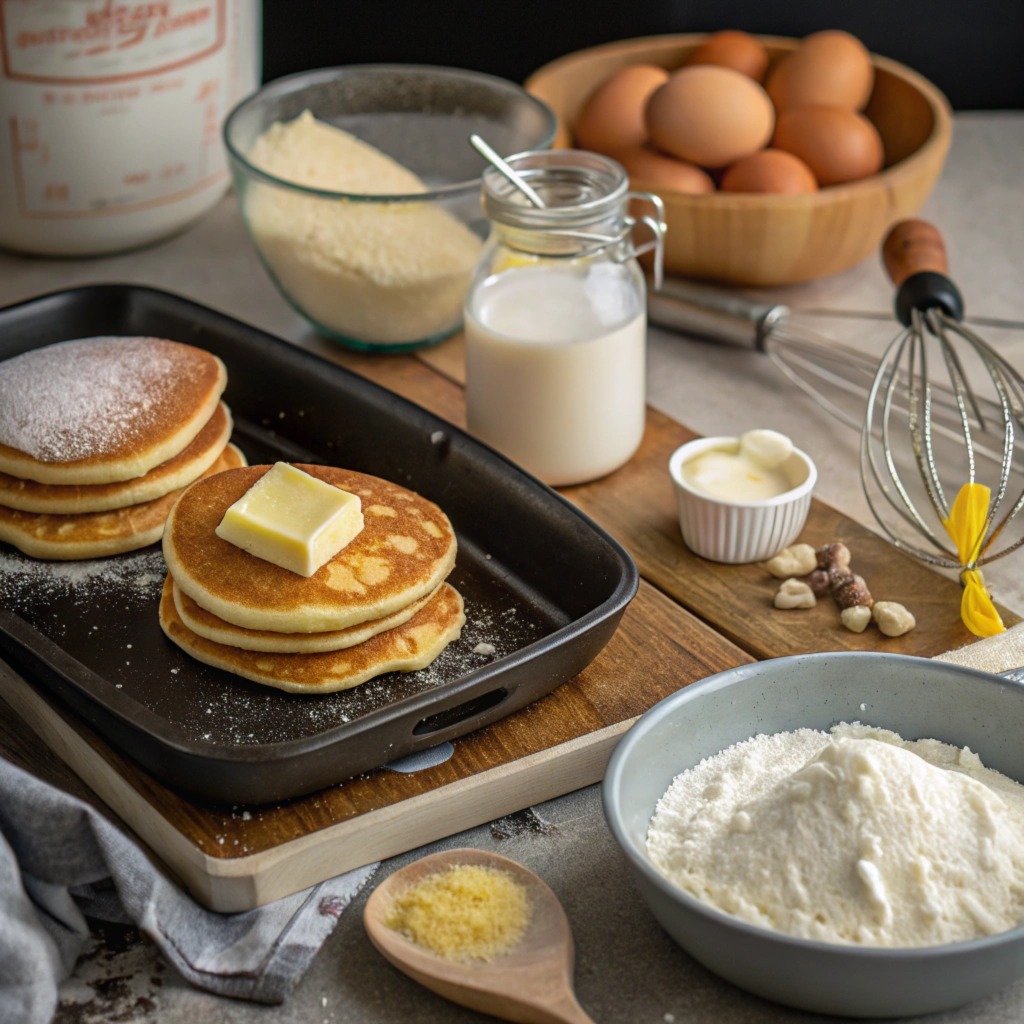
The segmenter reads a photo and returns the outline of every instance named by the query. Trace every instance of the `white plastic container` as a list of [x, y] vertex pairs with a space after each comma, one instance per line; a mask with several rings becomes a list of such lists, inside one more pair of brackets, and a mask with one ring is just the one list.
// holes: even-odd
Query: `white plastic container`
[[805, 525], [817, 476], [816, 466], [807, 454], [796, 448], [781, 467], [793, 488], [779, 496], [754, 502], [731, 502], [707, 496], [688, 485], [682, 472], [682, 466], [704, 452], [713, 450], [738, 451], [739, 442], [737, 437], [712, 437], [691, 441], [677, 449], [669, 459], [669, 469], [677, 499], [681, 532], [686, 546], [698, 556], [722, 563], [741, 564], [767, 560], [795, 541]]
[[0, 0], [0, 246], [35, 254], [66, 256], [98, 255], [144, 245], [179, 230], [211, 208], [228, 187], [228, 172], [220, 131], [222, 121], [235, 103], [258, 85], [260, 60], [260, 0], [167, 0], [146, 4], [116, 4], [99, 0]]
[[[571, 485], [599, 478], [624, 465], [640, 445], [645, 425], [646, 291], [630, 233], [635, 221], [627, 216], [628, 178], [619, 163], [596, 154], [573, 150], [521, 154], [508, 161], [546, 201], [543, 209], [532, 206], [492, 167], [483, 175], [483, 204], [493, 228], [471, 283], [465, 306], [467, 423], [471, 432], [550, 485]], [[660, 246], [661, 225], [653, 224], [654, 245]]]

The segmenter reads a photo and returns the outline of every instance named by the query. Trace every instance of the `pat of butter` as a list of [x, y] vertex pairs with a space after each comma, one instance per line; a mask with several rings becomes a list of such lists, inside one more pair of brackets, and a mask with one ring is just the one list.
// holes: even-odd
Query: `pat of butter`
[[260, 558], [308, 578], [354, 539], [362, 530], [364, 524], [360, 498], [312, 476], [286, 463], [279, 462], [229, 508], [215, 531], [217, 536]]
[[793, 445], [789, 438], [770, 430], [753, 430], [741, 435], [731, 448], [705, 451], [684, 464], [681, 470], [683, 478], [688, 485], [701, 493], [718, 500], [740, 502], [757, 502], [777, 497], [794, 488], [782, 466], [793, 452]]

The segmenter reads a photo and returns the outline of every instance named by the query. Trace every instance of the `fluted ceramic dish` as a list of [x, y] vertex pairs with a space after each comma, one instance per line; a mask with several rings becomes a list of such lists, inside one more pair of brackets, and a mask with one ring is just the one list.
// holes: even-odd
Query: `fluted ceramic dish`
[[893, 949], [832, 944], [794, 937], [747, 923], [704, 903], [665, 878], [647, 857], [646, 838], [653, 809], [676, 775], [728, 747], [759, 733], [772, 734], [804, 727], [826, 730], [840, 721], [858, 721], [898, 731], [905, 739], [933, 738], [977, 752], [986, 766], [1024, 782], [1024, 684], [1008, 679], [936, 661], [872, 652], [845, 652], [794, 656], [737, 667], [682, 689], [645, 713], [615, 748], [603, 782], [603, 807], [612, 833], [623, 850], [641, 894], [662, 927], [693, 957], [735, 985], [777, 1002], [815, 1012], [862, 1017], [908, 1016], [950, 1009], [991, 993], [1024, 976], [1024, 926], [993, 936], [939, 946]]
[[807, 454], [795, 448], [781, 468], [792, 486], [790, 490], [776, 497], [755, 502], [730, 502], [705, 495], [688, 485], [683, 478], [682, 466], [707, 451], [738, 451], [739, 441], [737, 437], [710, 437], [688, 442], [675, 451], [668, 462], [677, 499], [681, 532], [688, 548], [701, 557], [722, 563], [741, 564], [767, 560], [796, 540], [805, 525], [817, 476], [816, 466]]

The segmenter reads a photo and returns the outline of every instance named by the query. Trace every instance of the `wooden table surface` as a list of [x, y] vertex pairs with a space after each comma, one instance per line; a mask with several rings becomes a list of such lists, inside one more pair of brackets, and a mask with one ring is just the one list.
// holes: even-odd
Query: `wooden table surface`
[[[653, 469], [689, 434], [664, 412], [706, 434], [769, 425], [788, 431], [822, 468], [820, 492], [852, 516], [818, 509], [813, 539], [848, 538], [865, 576], [885, 579], [892, 599], [919, 568], [893, 573], [876, 542], [855, 521], [861, 517], [849, 468], [852, 439], [746, 354], [719, 350], [653, 330], [651, 334], [650, 394], [654, 404], [643, 457], [618, 489], [573, 488], [569, 496], [629, 544], [650, 590], [639, 609], [689, 606], [756, 657], [809, 648], [791, 627], [758, 630], [752, 642], [746, 610], [755, 603], [768, 623], [776, 620], [770, 610], [770, 580], [688, 561], [672, 522], [671, 493]], [[709, 976], [668, 943], [629, 892], [591, 789], [540, 808], [549, 825], [498, 841], [501, 830], [476, 829], [458, 840], [481, 846], [505, 841], [499, 851], [522, 860], [552, 883], [566, 905], [578, 937], [580, 999], [598, 1020], [778, 1021], [811, 1019], [745, 996]], [[155, 998], [161, 1021], [208, 1020], [391, 1020], [412, 1015], [423, 1021], [482, 1019], [423, 994], [367, 953], [355, 913], [349, 913], [289, 1005], [273, 1010], [234, 1004], [192, 992], [170, 976], [168, 986], [155, 984], [152, 956], [137, 944], [123, 952], [124, 984], [119, 988], [84, 962], [65, 996], [65, 1019], [136, 1021], [146, 1016]], [[93, 261], [37, 261], [0, 255], [0, 304], [82, 282], [139, 281], [175, 290], [312, 348], [327, 350], [269, 287], [242, 231], [230, 198], [190, 232], [144, 253]], [[975, 255], [958, 277], [971, 302], [991, 315], [1024, 318], [1024, 299], [1015, 284], [1024, 255], [1024, 198], [1016, 179], [1024, 149], [1024, 118], [959, 118], [949, 170], [927, 212], [944, 224], [952, 251]], [[338, 359], [458, 422], [461, 415], [458, 346], [450, 345], [421, 359], [371, 360], [340, 354]], [[841, 276], [785, 294], [796, 305], [884, 312], [890, 293], [877, 267], [868, 262]], [[34, 740], [8, 722], [0, 728], [0, 751], [65, 788], [81, 793], [82, 786]], [[1024, 986], [1019, 985], [985, 1003], [939, 1019], [1010, 1021], [1024, 1016]], [[889, 324], [850, 327], [839, 317], [828, 321], [846, 340], [855, 335], [874, 345], [891, 329]], [[934, 635], [917, 631], [917, 653], [934, 653], [964, 636], [942, 626]], [[1009, 572], [993, 576], [1009, 604], [1024, 603], [1024, 582]], [[988, 156], [988, 188], [979, 189], [973, 176], [979, 150]], [[739, 587], [736, 600], [711, 606], [707, 594]], [[804, 627], [818, 633], [826, 626], [823, 608], [819, 623], [809, 617]], [[949, 602], [941, 595], [925, 620], [944, 622], [930, 613]], [[1012, 354], [1017, 341], [1007, 332], [1004, 348]], [[857, 643], [837, 631], [834, 645]], [[645, 495], [638, 519], [636, 493]]]

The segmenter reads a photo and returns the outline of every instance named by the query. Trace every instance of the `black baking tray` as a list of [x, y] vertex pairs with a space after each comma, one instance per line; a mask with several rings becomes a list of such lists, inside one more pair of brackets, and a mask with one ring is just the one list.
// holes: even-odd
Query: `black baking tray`
[[[403, 756], [473, 731], [527, 705], [579, 673], [607, 643], [638, 586], [637, 568], [622, 546], [570, 503], [494, 451], [444, 420], [327, 360], [208, 308], [161, 290], [127, 285], [99, 285], [50, 294], [0, 310], [0, 360], [58, 341], [94, 335], [155, 335], [196, 345], [220, 356], [229, 371], [226, 399], [235, 419], [234, 441], [253, 464], [282, 460], [339, 465], [401, 483], [441, 505], [454, 525], [460, 548], [451, 581], [465, 597], [467, 622], [463, 635], [424, 672], [385, 675], [347, 691], [325, 695], [293, 695], [250, 682], [193, 660], [164, 637], [156, 618], [160, 587], [166, 570], [158, 547], [91, 563], [37, 562], [0, 543], [0, 656], [30, 680], [56, 696], [105, 737], [168, 785], [207, 801], [237, 804], [275, 801], [311, 792]], [[494, 655], [473, 652], [480, 643], [493, 645]]]

